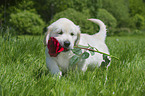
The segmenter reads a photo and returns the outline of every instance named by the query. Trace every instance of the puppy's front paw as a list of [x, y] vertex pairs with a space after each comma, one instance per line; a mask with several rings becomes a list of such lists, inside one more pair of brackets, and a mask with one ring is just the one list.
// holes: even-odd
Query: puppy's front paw
[[59, 75], [59, 80], [61, 78], [62, 74], [62, 72], [60, 70], [58, 77]]
[[59, 78], [60, 80], [62, 76], [62, 72], [60, 72], [62, 71], [58, 72], [54, 74], [53, 73], [54, 79], [55, 79]]

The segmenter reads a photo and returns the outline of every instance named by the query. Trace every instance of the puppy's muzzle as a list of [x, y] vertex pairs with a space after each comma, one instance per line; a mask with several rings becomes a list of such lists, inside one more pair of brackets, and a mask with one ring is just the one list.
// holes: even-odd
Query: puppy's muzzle
[[68, 41], [64, 41], [64, 47], [67, 48], [70, 46], [70, 42]]

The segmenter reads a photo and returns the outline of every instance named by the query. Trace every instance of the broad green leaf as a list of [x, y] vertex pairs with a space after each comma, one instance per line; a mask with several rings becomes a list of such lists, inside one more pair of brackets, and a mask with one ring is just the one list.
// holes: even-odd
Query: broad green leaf
[[106, 61], [101, 63], [103, 64], [100, 66], [107, 66], [108, 65], [110, 61], [107, 56], [108, 55], [103, 54], [103, 60], [104, 60]]
[[76, 48], [72, 49], [72, 52], [77, 55], [78, 55], [82, 54], [82, 50], [79, 48]]
[[92, 51], [89, 51], [92, 57], [94, 54], [96, 53]]
[[103, 54], [103, 60], [105, 60], [105, 62], [109, 63], [110, 61], [107, 55]]
[[88, 52], [84, 52], [81, 56], [82, 59], [87, 59], [89, 57], [89, 53]]
[[70, 62], [69, 60], [70, 66], [71, 66], [75, 65], [78, 61], [79, 63], [79, 56], [75, 55], [71, 57]]
[[103, 60], [109, 59], [107, 57], [107, 55], [103, 54]]
[[[92, 57], [94, 54], [96, 53], [92, 51], [89, 51]], [[92, 47], [88, 49], [93, 49], [94, 51], [94, 48]]]

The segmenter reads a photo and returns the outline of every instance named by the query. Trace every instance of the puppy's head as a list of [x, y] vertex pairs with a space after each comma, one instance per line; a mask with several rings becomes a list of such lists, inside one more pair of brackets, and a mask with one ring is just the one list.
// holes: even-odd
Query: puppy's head
[[80, 39], [80, 30], [79, 26], [76, 26], [73, 22], [68, 19], [64, 18], [62, 18], [53, 23], [49, 26], [48, 27], [48, 32], [46, 34], [46, 39], [45, 37], [44, 42], [47, 46], [48, 41], [50, 37], [55, 37], [57, 39], [61, 46], [67, 49], [73, 49], [74, 46], [77, 45]]

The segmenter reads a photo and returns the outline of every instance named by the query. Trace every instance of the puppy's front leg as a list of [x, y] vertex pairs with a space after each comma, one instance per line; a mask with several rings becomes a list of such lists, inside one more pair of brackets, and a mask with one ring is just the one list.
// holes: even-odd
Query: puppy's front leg
[[62, 76], [62, 72], [60, 71], [56, 61], [49, 57], [46, 57], [46, 62], [47, 66], [49, 69], [49, 70], [52, 74]]

